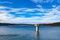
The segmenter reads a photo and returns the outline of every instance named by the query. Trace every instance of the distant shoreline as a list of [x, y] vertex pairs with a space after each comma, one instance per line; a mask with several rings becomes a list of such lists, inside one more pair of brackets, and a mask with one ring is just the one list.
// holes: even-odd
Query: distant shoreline
[[[5, 26], [16, 25], [35, 25], [33, 24], [16, 24], [4, 23], [0, 23], [0, 26]], [[60, 26], [60, 21], [59, 23], [55, 23], [49, 24], [40, 24], [38, 25], [47, 26]]]

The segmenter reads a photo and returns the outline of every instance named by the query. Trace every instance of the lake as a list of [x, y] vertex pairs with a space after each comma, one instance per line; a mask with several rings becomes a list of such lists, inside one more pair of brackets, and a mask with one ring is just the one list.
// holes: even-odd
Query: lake
[[23, 25], [14, 25], [12, 26], [0, 26], [0, 40], [60, 40], [60, 27], [58, 26], [40, 26], [39, 29], [39, 35], [38, 36], [36, 35], [35, 26]]

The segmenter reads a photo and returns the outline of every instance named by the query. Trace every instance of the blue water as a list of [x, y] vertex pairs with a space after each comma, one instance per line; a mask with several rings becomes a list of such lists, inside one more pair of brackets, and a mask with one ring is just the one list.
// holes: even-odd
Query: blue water
[[16, 25], [12, 26], [0, 26], [0, 40], [60, 40], [60, 27], [58, 26], [40, 26], [39, 29], [39, 36], [36, 35], [35, 26], [23, 25]]

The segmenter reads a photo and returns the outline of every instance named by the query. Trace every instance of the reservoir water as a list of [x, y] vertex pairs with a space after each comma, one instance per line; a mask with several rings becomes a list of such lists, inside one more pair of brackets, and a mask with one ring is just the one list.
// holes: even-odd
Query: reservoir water
[[60, 40], [60, 26], [40, 26], [39, 28], [39, 32], [38, 39], [35, 38], [37, 38], [35, 28], [35, 26], [25, 25], [15, 25], [11, 26], [0, 26], [0, 40]]

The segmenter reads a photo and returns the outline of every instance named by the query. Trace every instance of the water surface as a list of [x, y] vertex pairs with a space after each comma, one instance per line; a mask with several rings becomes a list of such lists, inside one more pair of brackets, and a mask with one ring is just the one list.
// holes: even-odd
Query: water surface
[[[22, 25], [15, 25], [13, 26], [0, 26], [0, 40], [60, 40], [60, 27], [58, 26], [53, 26], [55, 27], [51, 26], [40, 26], [39, 29], [39, 36], [36, 35], [35, 26]], [[35, 38], [39, 37], [38, 38], [38, 39]]]

